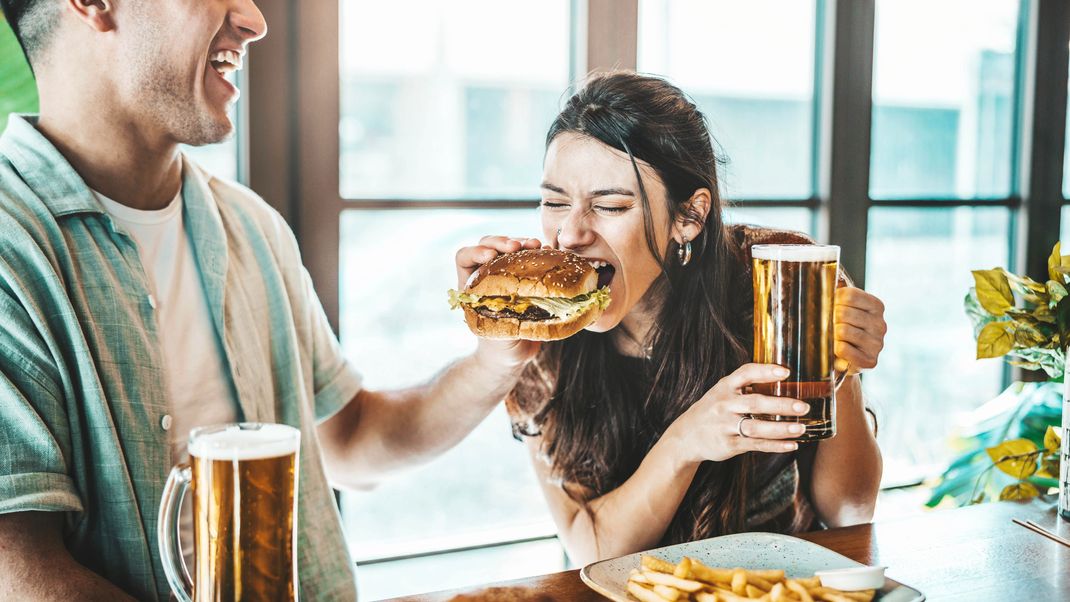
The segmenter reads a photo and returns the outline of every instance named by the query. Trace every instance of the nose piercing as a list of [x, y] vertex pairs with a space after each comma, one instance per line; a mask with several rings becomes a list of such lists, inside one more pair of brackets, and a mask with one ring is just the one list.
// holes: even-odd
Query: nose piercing
[[562, 228], [560, 226], [557, 230], [556, 234], [559, 238], [562, 232]]

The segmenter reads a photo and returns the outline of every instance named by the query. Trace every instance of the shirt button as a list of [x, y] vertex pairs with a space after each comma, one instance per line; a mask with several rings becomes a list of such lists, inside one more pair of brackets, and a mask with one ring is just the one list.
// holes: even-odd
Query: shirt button
[[151, 308], [156, 309], [157, 305], [156, 299], [155, 299], [154, 295], [150, 294], [149, 294], [147, 298], [149, 304]]
[[172, 425], [173, 420], [170, 415], [164, 415], [161, 420], [161, 426], [164, 431], [169, 431]]

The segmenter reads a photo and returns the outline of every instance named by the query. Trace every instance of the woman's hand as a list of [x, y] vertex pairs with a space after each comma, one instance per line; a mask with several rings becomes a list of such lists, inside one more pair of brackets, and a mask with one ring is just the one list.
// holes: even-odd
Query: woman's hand
[[884, 346], [884, 338], [887, 332], [887, 325], [884, 319], [884, 304], [875, 296], [861, 289], [844, 285], [836, 290], [834, 308], [835, 332], [835, 366], [837, 371], [856, 375], [860, 370], [874, 368], [877, 364], [878, 357]]
[[[501, 254], [527, 249], [539, 249], [542, 243], [536, 238], [518, 239], [502, 236], [484, 236], [477, 245], [461, 248], [455, 256], [458, 280], [458, 290], [463, 290], [472, 276], [478, 268]], [[521, 366], [534, 357], [540, 347], [540, 343], [535, 341], [514, 340], [510, 341], [492, 340], [480, 338], [476, 354], [481, 362], [512, 369]]]
[[791, 416], [802, 416], [809, 410], [809, 405], [799, 400], [745, 392], [751, 384], [779, 382], [789, 375], [788, 369], [776, 365], [751, 363], [744, 365], [722, 379], [700, 399], [672, 423], [664, 435], [675, 440], [678, 459], [689, 465], [707, 460], [723, 461], [745, 452], [756, 451], [774, 453], [790, 452], [798, 448], [797, 442], [784, 440], [799, 437], [804, 431], [803, 424], [760, 420], [744, 416], [756, 414]]

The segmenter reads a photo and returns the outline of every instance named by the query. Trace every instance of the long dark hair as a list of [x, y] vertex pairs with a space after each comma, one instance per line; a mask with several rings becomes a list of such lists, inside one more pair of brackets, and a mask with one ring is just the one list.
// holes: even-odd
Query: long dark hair
[[[611, 491], [628, 478], [670, 424], [723, 377], [750, 359], [750, 282], [738, 244], [723, 224], [717, 172], [720, 163], [703, 115], [681, 90], [664, 80], [624, 71], [593, 76], [569, 101], [548, 130], [546, 145], [565, 132], [591, 137], [629, 156], [639, 183], [647, 248], [660, 261], [662, 273], [649, 292], [663, 300], [646, 345], [653, 345], [640, 387], [634, 386], [635, 359], [621, 356], [609, 335], [584, 331], [564, 341], [545, 345], [525, 381], [550, 381], [529, 426], [543, 435], [543, 448], [555, 476], [575, 500], [584, 501]], [[744, 530], [750, 460], [746, 454], [725, 462], [704, 462], [662, 539], [666, 544]], [[679, 244], [672, 240], [668, 249], [656, 249], [650, 202], [636, 161], [647, 162], [664, 182], [670, 219], [703, 223], [702, 233], [692, 242], [693, 256], [686, 268], [675, 258]], [[688, 202], [697, 189], [709, 189], [713, 203], [704, 218]], [[516, 390], [516, 402], [531, 407], [531, 387]]]

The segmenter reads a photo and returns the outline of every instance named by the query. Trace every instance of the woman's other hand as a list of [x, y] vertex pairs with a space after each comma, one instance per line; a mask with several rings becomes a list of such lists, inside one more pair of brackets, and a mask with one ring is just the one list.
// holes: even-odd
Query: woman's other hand
[[[461, 248], [455, 255], [458, 283], [458, 290], [463, 290], [476, 270], [484, 264], [492, 260], [500, 254], [514, 252], [524, 249], [538, 249], [542, 246], [540, 240], [535, 238], [512, 238], [504, 236], [483, 236], [477, 245]], [[476, 354], [480, 361], [489, 365], [498, 365], [511, 369], [519, 367], [534, 357], [540, 347], [540, 342], [520, 340], [492, 340], [480, 338]]]
[[856, 375], [860, 370], [873, 368], [877, 365], [878, 357], [884, 346], [884, 338], [887, 332], [887, 324], [884, 319], [884, 304], [875, 296], [859, 288], [844, 285], [836, 290], [834, 308], [835, 332], [835, 366], [838, 371]]
[[796, 442], [785, 440], [800, 437], [804, 431], [803, 424], [769, 421], [748, 417], [755, 414], [793, 416], [800, 416], [807, 413], [809, 406], [800, 400], [745, 392], [753, 384], [779, 382], [789, 375], [788, 369], [776, 365], [749, 363], [727, 375], [671, 424], [664, 435], [677, 442], [677, 457], [685, 463], [696, 463], [707, 460], [723, 461], [743, 453], [753, 451], [779, 453], [794, 451], [798, 447]]

